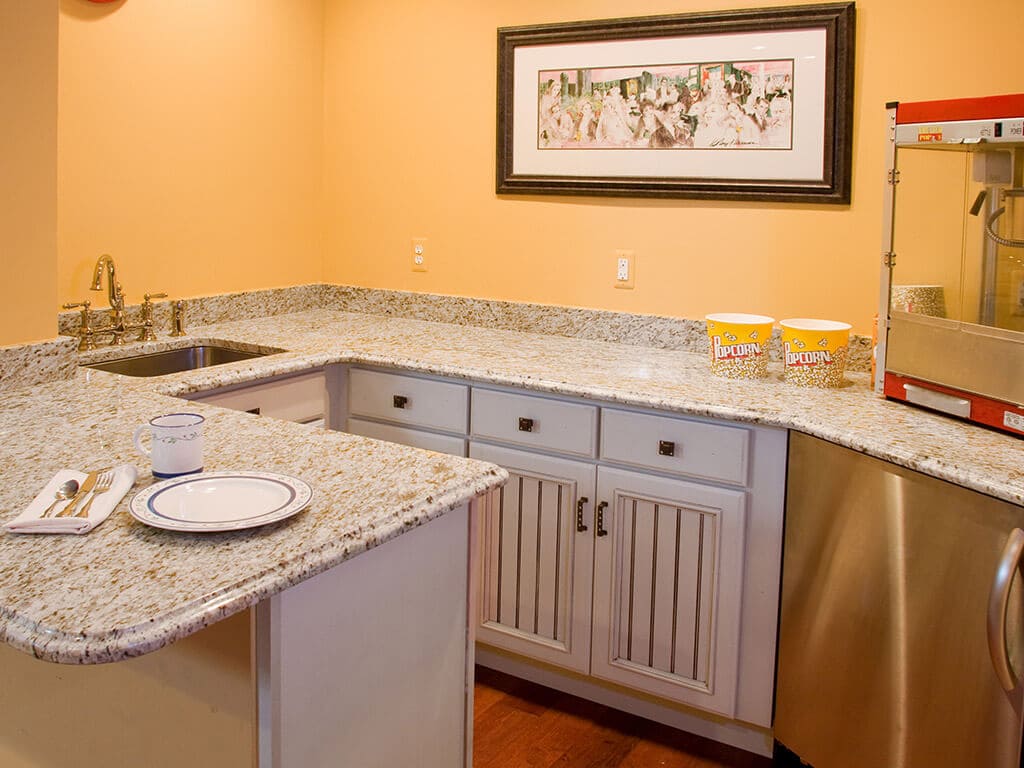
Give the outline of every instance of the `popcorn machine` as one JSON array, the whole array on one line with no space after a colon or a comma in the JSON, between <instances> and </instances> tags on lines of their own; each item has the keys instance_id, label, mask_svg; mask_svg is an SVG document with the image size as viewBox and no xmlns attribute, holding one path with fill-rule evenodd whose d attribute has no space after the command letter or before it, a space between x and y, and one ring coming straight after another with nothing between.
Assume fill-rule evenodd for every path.
<instances>
[{"instance_id":1,"label":"popcorn machine","mask_svg":"<svg viewBox=\"0 0 1024 768\"><path fill-rule=\"evenodd\" d=\"M890 103L888 174L885 196L878 342L876 352L875 391L885 396L960 417L1018 435L1024 435L1024 184L1024 94L912 103Z\"/></svg>"}]
</instances>

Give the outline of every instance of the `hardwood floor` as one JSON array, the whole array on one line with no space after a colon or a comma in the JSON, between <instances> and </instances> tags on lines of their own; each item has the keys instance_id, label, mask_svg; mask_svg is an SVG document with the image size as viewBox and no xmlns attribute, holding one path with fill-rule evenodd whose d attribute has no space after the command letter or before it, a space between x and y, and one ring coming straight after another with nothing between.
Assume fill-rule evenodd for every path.
<instances>
[{"instance_id":1,"label":"hardwood floor","mask_svg":"<svg viewBox=\"0 0 1024 768\"><path fill-rule=\"evenodd\" d=\"M476 675L474 717L474 768L771 768L772 760L729 747L491 670L477 666Z\"/></svg>"}]
</instances>

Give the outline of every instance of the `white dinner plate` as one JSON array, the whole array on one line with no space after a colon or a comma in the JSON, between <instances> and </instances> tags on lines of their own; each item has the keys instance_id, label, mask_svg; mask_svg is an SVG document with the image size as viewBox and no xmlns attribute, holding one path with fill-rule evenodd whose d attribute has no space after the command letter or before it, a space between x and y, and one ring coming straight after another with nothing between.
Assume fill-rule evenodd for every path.
<instances>
[{"instance_id":1,"label":"white dinner plate","mask_svg":"<svg viewBox=\"0 0 1024 768\"><path fill-rule=\"evenodd\" d=\"M312 488L300 479L275 473L254 471L212 471L163 480L139 492L130 502L130 513L138 520L148 525L174 531L199 532L233 531L262 525L282 520L305 508L312 498Z\"/></svg>"}]
</instances>

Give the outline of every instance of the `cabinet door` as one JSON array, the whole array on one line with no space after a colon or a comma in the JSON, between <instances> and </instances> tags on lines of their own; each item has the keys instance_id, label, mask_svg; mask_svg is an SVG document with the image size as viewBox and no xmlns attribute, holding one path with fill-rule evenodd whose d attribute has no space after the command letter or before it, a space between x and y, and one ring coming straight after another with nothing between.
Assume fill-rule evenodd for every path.
<instances>
[{"instance_id":1,"label":"cabinet door","mask_svg":"<svg viewBox=\"0 0 1024 768\"><path fill-rule=\"evenodd\" d=\"M581 462L548 457L472 442L469 456L496 463L510 471L509 483L488 495L482 510L480 551L481 573L477 640L555 665L586 673L589 669L593 550L592 504L594 497L594 466ZM583 526L577 526L577 505L581 505Z\"/></svg>"},{"instance_id":2,"label":"cabinet door","mask_svg":"<svg viewBox=\"0 0 1024 768\"><path fill-rule=\"evenodd\" d=\"M745 492L601 467L598 471L598 501L602 508L603 526L596 537L592 674L657 696L728 716L735 714L744 541Z\"/></svg>"}]
</instances>

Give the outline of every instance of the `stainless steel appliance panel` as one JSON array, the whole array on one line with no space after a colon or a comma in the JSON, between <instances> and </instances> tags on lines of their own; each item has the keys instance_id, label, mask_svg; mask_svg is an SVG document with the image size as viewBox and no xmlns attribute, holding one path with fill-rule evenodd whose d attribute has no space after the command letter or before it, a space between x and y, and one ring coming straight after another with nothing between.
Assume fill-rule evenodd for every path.
<instances>
[{"instance_id":1,"label":"stainless steel appliance panel","mask_svg":"<svg viewBox=\"0 0 1024 768\"><path fill-rule=\"evenodd\" d=\"M1024 509L896 466L814 438L791 433L775 728L775 738L815 768L1019 768L1022 726L1020 685L1008 695L997 680L986 635L990 595L1010 532L1024 525ZM1008 616L1012 667L1021 672L1021 595L1020 571L1013 567Z\"/></svg>"}]
</instances>

